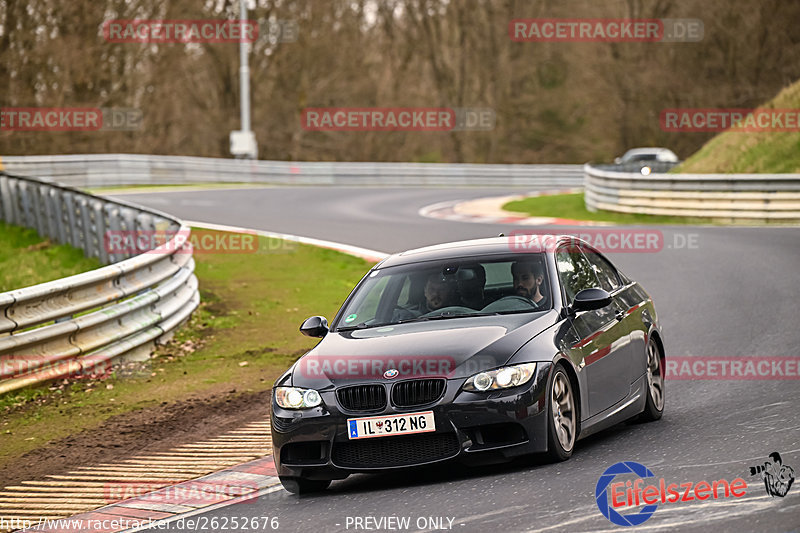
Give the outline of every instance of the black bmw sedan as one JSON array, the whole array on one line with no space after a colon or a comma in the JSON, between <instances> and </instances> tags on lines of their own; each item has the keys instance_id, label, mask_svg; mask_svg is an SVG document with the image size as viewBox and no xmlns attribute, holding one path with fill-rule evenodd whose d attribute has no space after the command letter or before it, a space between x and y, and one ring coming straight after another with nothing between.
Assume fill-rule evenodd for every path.
<instances>
[{"instance_id":1,"label":"black bmw sedan","mask_svg":"<svg viewBox=\"0 0 800 533\"><path fill-rule=\"evenodd\" d=\"M324 317L307 318L299 331L323 339L275 382L271 416L274 459L281 482L289 492L301 493L325 489L331 481L359 472L375 472L454 460L475 464L507 460L524 454L546 453L555 461L569 459L578 439L628 419L658 420L664 408L664 344L653 302L642 287L619 271L610 261L586 243L569 236L519 235L439 245L392 255L378 264L359 282L329 326Z\"/></svg>"}]
</instances>

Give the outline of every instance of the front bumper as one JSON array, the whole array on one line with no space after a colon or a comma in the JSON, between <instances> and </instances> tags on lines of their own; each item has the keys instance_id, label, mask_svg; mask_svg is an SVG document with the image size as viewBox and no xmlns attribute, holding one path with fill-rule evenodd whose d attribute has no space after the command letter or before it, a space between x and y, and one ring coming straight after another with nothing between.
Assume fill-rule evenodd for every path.
<instances>
[{"instance_id":1,"label":"front bumper","mask_svg":"<svg viewBox=\"0 0 800 533\"><path fill-rule=\"evenodd\" d=\"M354 413L341 410L333 390L322 392L323 404L317 408L299 411L283 409L272 403L272 438L275 464L279 476L313 479L342 479L352 473L385 471L454 460L470 464L483 464L506 461L521 455L547 451L546 386L551 364L539 362L534 378L522 387L488 393L474 393L461 391L464 379L448 379L443 398L432 404L402 409L389 405L379 413ZM436 431L423 434L348 440L347 419L368 416L412 413L431 410L434 414Z\"/></svg>"}]
</instances>

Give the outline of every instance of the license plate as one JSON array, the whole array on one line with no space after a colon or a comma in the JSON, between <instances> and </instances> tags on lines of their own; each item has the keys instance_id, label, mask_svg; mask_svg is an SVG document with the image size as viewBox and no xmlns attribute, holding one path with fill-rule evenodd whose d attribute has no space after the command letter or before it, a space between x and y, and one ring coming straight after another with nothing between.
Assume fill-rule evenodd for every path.
<instances>
[{"instance_id":1,"label":"license plate","mask_svg":"<svg viewBox=\"0 0 800 533\"><path fill-rule=\"evenodd\" d=\"M418 413L395 415L389 415L347 419L349 440L356 439L403 435L435 431L434 415L432 411Z\"/></svg>"}]
</instances>

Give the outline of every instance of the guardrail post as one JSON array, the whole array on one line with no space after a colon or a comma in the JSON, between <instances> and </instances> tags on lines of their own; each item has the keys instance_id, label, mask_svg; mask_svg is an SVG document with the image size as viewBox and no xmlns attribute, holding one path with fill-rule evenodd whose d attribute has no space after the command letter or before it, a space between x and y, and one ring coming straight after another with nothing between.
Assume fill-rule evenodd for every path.
<instances>
[{"instance_id":1,"label":"guardrail post","mask_svg":"<svg viewBox=\"0 0 800 533\"><path fill-rule=\"evenodd\" d=\"M48 205L49 215L48 219L51 226L51 233L57 242L62 243L69 243L66 224L64 222L65 215L64 210L64 205L62 201L62 196L57 188L53 187L48 189Z\"/></svg>"},{"instance_id":2,"label":"guardrail post","mask_svg":"<svg viewBox=\"0 0 800 533\"><path fill-rule=\"evenodd\" d=\"M119 206L109 202L104 207L106 223L106 231L103 240L103 245L108 255L109 262L114 263L124 259L125 255L119 249L115 248L116 243L123 242L121 238L125 236L122 230L120 212L121 208Z\"/></svg>"},{"instance_id":3,"label":"guardrail post","mask_svg":"<svg viewBox=\"0 0 800 533\"><path fill-rule=\"evenodd\" d=\"M27 212L27 192L26 183L18 180L14 183L15 187L14 194L15 201L14 212L14 224L30 227L31 225L28 219Z\"/></svg>"},{"instance_id":4,"label":"guardrail post","mask_svg":"<svg viewBox=\"0 0 800 533\"><path fill-rule=\"evenodd\" d=\"M126 238L128 243L132 240L135 234L136 226L136 217L137 213L132 209L122 206L120 216L120 228ZM126 245L123 256L127 258L131 257L136 254Z\"/></svg>"},{"instance_id":5,"label":"guardrail post","mask_svg":"<svg viewBox=\"0 0 800 533\"><path fill-rule=\"evenodd\" d=\"M79 221L77 226L80 232L80 247L87 256L92 256L92 237L93 233L92 228L92 222L90 216L89 200L83 196L76 199L79 212Z\"/></svg>"},{"instance_id":6,"label":"guardrail post","mask_svg":"<svg viewBox=\"0 0 800 533\"><path fill-rule=\"evenodd\" d=\"M0 218L6 222L11 223L13 204L9 184L10 179L4 174L0 173Z\"/></svg>"},{"instance_id":7,"label":"guardrail post","mask_svg":"<svg viewBox=\"0 0 800 533\"><path fill-rule=\"evenodd\" d=\"M48 209L46 192L49 186L42 184L33 189L33 204L37 226L35 227L40 236L51 239L54 237L50 232L50 226L48 218Z\"/></svg>"},{"instance_id":8,"label":"guardrail post","mask_svg":"<svg viewBox=\"0 0 800 533\"><path fill-rule=\"evenodd\" d=\"M144 253L150 248L146 245L142 249L142 244L150 241L154 238L155 230L154 217L147 213L139 213L136 217L135 229L134 233L137 237L141 234L143 234L150 237L147 239L141 240L137 238L135 243L135 247L139 253Z\"/></svg>"},{"instance_id":9,"label":"guardrail post","mask_svg":"<svg viewBox=\"0 0 800 533\"><path fill-rule=\"evenodd\" d=\"M95 237L93 240L97 255L103 265L111 263L106 245L107 220L105 206L105 201L97 199L92 201L91 205L92 209L92 214L94 221Z\"/></svg>"},{"instance_id":10,"label":"guardrail post","mask_svg":"<svg viewBox=\"0 0 800 533\"><path fill-rule=\"evenodd\" d=\"M63 204L62 211L62 224L64 228L66 238L64 242L68 243L77 248L82 248L80 238L80 232L78 228L80 223L79 209L75 201L75 195L71 192L65 192L61 195Z\"/></svg>"}]
</instances>

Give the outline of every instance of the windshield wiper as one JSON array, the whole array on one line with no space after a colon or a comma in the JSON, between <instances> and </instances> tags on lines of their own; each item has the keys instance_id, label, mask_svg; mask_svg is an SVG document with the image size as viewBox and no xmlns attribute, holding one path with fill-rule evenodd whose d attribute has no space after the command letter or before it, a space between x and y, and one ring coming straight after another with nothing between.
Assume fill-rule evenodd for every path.
<instances>
[{"instance_id":1,"label":"windshield wiper","mask_svg":"<svg viewBox=\"0 0 800 533\"><path fill-rule=\"evenodd\" d=\"M344 331L349 331L356 330L373 328L378 327L388 326L396 324L398 322L390 322L371 324L367 324L365 321L356 325L350 326L343 326L336 329L337 332Z\"/></svg>"},{"instance_id":2,"label":"windshield wiper","mask_svg":"<svg viewBox=\"0 0 800 533\"><path fill-rule=\"evenodd\" d=\"M346 326L338 327L336 331L350 331L360 329L364 329L368 328L373 327L373 325L369 325L365 322L363 322L356 325L350 326Z\"/></svg>"},{"instance_id":3,"label":"windshield wiper","mask_svg":"<svg viewBox=\"0 0 800 533\"><path fill-rule=\"evenodd\" d=\"M501 315L518 314L534 312L539 312L548 310L549 309L544 309L532 308L534 309L515 310L503 311L495 313L493 314Z\"/></svg>"},{"instance_id":4,"label":"windshield wiper","mask_svg":"<svg viewBox=\"0 0 800 533\"><path fill-rule=\"evenodd\" d=\"M458 313L446 313L438 315L428 316L423 316L410 319L406 319L393 324L400 324L420 321L439 320L457 318L477 317L486 316L493 316L501 314L496 312L492 312L490 313L472 313L468 314Z\"/></svg>"}]
</instances>

